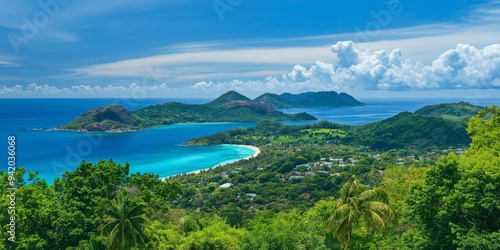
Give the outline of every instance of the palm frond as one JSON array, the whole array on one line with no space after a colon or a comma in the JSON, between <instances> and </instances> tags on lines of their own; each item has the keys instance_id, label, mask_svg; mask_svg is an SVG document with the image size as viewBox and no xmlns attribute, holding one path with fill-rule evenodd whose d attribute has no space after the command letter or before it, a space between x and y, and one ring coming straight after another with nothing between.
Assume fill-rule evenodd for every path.
<instances>
[{"instance_id":1,"label":"palm frond","mask_svg":"<svg viewBox=\"0 0 500 250\"><path fill-rule=\"evenodd\" d=\"M368 228L376 232L380 232L385 231L397 222L396 212L388 205L388 196L382 189L370 189L365 185L361 184L358 180L354 180L343 185L339 192L340 196L334 204L334 211L327 221L326 226L327 232L333 232L333 236L343 243L346 249L349 247L349 243L351 239L352 231L353 226L358 223L360 218L364 219Z\"/></svg>"}]
</instances>

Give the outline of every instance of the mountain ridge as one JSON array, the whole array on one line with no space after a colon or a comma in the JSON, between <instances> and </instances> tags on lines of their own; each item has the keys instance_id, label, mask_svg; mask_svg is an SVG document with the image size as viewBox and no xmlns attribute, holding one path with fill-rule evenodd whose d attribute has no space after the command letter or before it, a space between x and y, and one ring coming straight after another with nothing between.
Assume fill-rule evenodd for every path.
<instances>
[{"instance_id":1,"label":"mountain ridge","mask_svg":"<svg viewBox=\"0 0 500 250\"><path fill-rule=\"evenodd\" d=\"M254 101L267 105L274 108L324 108L346 106L361 106L366 105L358 100L346 93L338 93L334 91L321 91L319 92L308 92L297 94L293 94L285 92L279 95L270 93L266 93L255 98Z\"/></svg>"},{"instance_id":2,"label":"mountain ridge","mask_svg":"<svg viewBox=\"0 0 500 250\"><path fill-rule=\"evenodd\" d=\"M139 110L131 111L120 105L113 105L92 109L77 117L65 125L57 127L56 129L83 132L122 132L143 129L151 127L178 123L227 122L258 122L263 120L280 121L292 121L317 120L315 117L304 112L296 114L286 114L264 104L252 101L251 99L234 91L229 91L210 102L203 104L186 104L178 102L169 102L164 104L152 105Z\"/></svg>"}]
</instances>

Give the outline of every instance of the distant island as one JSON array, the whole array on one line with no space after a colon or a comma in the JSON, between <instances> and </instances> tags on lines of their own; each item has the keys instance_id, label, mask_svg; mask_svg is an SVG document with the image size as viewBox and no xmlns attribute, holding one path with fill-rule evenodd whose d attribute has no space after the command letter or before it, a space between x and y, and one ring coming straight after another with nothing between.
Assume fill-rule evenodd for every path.
<instances>
[{"instance_id":1,"label":"distant island","mask_svg":"<svg viewBox=\"0 0 500 250\"><path fill-rule=\"evenodd\" d=\"M211 102L204 104L187 104L176 102L170 102L160 105L154 105L134 111L130 111L123 106L119 105L113 105L89 110L64 126L60 126L55 129L83 132L119 132L137 130L157 126L180 123L223 122L257 122L265 120L274 121L294 121L317 120L314 116L304 112L296 114L286 114L275 109L267 105L252 100L245 96L233 91L229 91Z\"/></svg>"},{"instance_id":2,"label":"distant island","mask_svg":"<svg viewBox=\"0 0 500 250\"><path fill-rule=\"evenodd\" d=\"M366 105L348 94L344 93L338 93L334 91L323 91L321 92L309 92L297 94L284 93L280 95L270 93L266 93L256 98L254 101L275 108L326 108L344 106L361 106Z\"/></svg>"}]
</instances>

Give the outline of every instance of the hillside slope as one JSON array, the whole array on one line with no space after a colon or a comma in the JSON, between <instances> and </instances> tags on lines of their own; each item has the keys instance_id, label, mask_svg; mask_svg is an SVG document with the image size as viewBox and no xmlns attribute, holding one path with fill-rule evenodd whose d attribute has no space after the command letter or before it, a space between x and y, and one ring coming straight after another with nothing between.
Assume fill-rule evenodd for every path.
<instances>
[{"instance_id":1,"label":"hillside slope","mask_svg":"<svg viewBox=\"0 0 500 250\"><path fill-rule=\"evenodd\" d=\"M408 112L403 112L381 121L358 126L344 125L323 121L317 123L298 126L291 126L270 122L262 122L254 128L248 129L237 129L218 133L213 135L193 139L187 144L218 144L222 143L260 145L276 142L280 142L279 138L283 138L283 142L301 141L305 143L312 141L321 141L320 134L322 130L333 133L325 139L339 143L355 146L368 146L373 149L384 150L406 148L421 148L434 147L445 148L451 146L466 147L471 143L470 138L466 131L466 124L459 121ZM314 129L311 139L303 136L307 129ZM345 133L338 132L345 131Z\"/></svg>"},{"instance_id":2,"label":"hillside slope","mask_svg":"<svg viewBox=\"0 0 500 250\"><path fill-rule=\"evenodd\" d=\"M440 117L453 120L458 121L466 122L473 116L477 115L479 111L483 109L483 107L473 105L467 102L460 102L456 103L446 103L426 106L415 111L415 114L427 115L429 116Z\"/></svg>"},{"instance_id":3,"label":"hillside slope","mask_svg":"<svg viewBox=\"0 0 500 250\"><path fill-rule=\"evenodd\" d=\"M470 138L466 132L466 127L463 123L442 118L411 113L412 112L402 112L390 118L377 122L372 123L357 127L351 132L349 137L357 143L377 149L403 148L406 147L416 147L423 148L431 146L436 146L440 147L453 145L458 146L467 146L470 142Z\"/></svg>"},{"instance_id":4,"label":"hillside slope","mask_svg":"<svg viewBox=\"0 0 500 250\"><path fill-rule=\"evenodd\" d=\"M172 124L176 123L199 122L256 122L264 120L279 121L287 121L316 120L316 118L306 113L292 114L285 114L263 104L251 101L250 99L234 91L230 91L222 95L218 98L206 104L197 105L175 102L171 102L160 105L154 105L134 111L129 111L124 106L116 105L93 109L86 112L67 124L57 129L80 131L102 131L115 132L142 129L155 126Z\"/></svg>"},{"instance_id":5,"label":"hillside slope","mask_svg":"<svg viewBox=\"0 0 500 250\"><path fill-rule=\"evenodd\" d=\"M279 95L267 93L257 97L254 101L270 106L274 108L323 108L343 106L361 106L366 104L360 102L353 97L345 93L338 93L334 91L324 91L322 92L309 92L298 94L282 93L284 94Z\"/></svg>"}]
</instances>

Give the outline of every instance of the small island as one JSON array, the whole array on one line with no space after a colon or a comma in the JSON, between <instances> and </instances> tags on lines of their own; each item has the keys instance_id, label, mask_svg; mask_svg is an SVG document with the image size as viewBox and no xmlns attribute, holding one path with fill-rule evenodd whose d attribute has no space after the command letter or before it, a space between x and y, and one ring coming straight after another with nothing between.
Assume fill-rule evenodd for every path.
<instances>
[{"instance_id":1,"label":"small island","mask_svg":"<svg viewBox=\"0 0 500 250\"><path fill-rule=\"evenodd\" d=\"M295 121L318 120L313 116L304 112L296 114L286 114L276 110L269 106L252 100L234 91L229 91L211 102L204 104L187 104L176 102L170 102L160 105L153 105L139 110L131 111L120 105L113 105L89 110L64 126L60 126L55 129L82 132L118 132L138 130L158 126L180 123L226 122L257 122L265 120L274 121Z\"/></svg>"}]
</instances>

